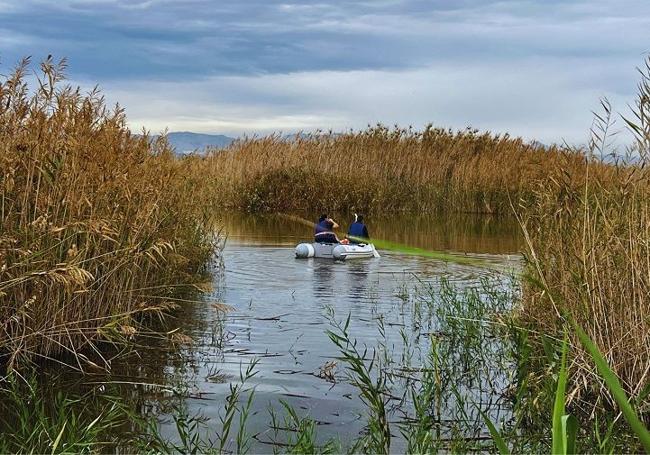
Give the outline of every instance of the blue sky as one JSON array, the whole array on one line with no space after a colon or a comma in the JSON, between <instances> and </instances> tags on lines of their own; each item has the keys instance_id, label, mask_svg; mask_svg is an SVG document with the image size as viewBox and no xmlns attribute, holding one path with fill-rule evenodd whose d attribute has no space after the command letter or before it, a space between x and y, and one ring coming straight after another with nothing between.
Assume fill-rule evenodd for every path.
<instances>
[{"instance_id":1,"label":"blue sky","mask_svg":"<svg viewBox=\"0 0 650 455\"><path fill-rule=\"evenodd\" d=\"M591 112L605 95L623 112L633 99L637 78L636 70L650 50L650 2L646 0L537 1L417 0L316 1L98 0L0 0L0 71L6 74L20 57L31 54L37 61L48 54L69 59L69 79L87 88L99 83L110 103L118 101L126 108L132 129L183 130L234 135L278 131L361 128L378 122L420 127L428 123L453 128L475 127L546 141L584 142L591 122Z\"/></svg>"}]
</instances>

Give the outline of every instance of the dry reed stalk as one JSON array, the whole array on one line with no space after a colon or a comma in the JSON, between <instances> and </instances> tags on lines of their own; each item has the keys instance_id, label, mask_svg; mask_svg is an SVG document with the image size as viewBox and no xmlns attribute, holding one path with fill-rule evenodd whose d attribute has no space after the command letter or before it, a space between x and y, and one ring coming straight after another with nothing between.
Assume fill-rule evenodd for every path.
<instances>
[{"instance_id":1,"label":"dry reed stalk","mask_svg":"<svg viewBox=\"0 0 650 455\"><path fill-rule=\"evenodd\" d=\"M635 111L636 122L628 122L637 139L627 159L604 163L603 158L609 152L609 138L613 124L610 104L603 102L604 115L597 115L593 130L589 156L584 158L581 167L565 166L560 162L549 170L548 182L539 185L530 204L525 204L520 211L528 242L529 275L532 279L524 294L522 315L525 320L548 335L562 333L566 318L572 319L582 327L604 355L629 395L640 399L648 405L644 390L650 383L650 178L647 165L650 140L650 130L647 113L650 107L650 63L643 78ZM581 348L577 335L572 334L573 360L571 367L572 390L569 394L575 406L590 415L603 409L614 409L615 403L595 373L595 368L588 353Z\"/></svg>"},{"instance_id":2,"label":"dry reed stalk","mask_svg":"<svg viewBox=\"0 0 650 455\"><path fill-rule=\"evenodd\" d=\"M131 327L130 320L145 312L164 310L159 298L169 296L177 283L191 283L213 249L213 232L208 224L196 178L187 174L186 164L174 158L164 138L153 142L146 136L134 136L126 127L124 113L119 106L109 111L97 89L83 95L79 89L64 85L65 62L44 61L36 75L37 87L31 91L27 84L30 62L26 58L0 84L0 281L0 349L12 364L34 356L54 358L68 352L79 358L81 350L95 349L93 344L109 332L105 329L117 321L124 327Z\"/></svg>"},{"instance_id":3,"label":"dry reed stalk","mask_svg":"<svg viewBox=\"0 0 650 455\"><path fill-rule=\"evenodd\" d=\"M548 168L565 153L555 146L547 147L525 143L520 139L469 130L456 132L429 127L422 131L384 127L380 125L360 132L337 135L332 133L298 136L291 140L276 136L240 140L227 149L215 151L206 158L197 158L194 163L196 171L211 177L216 205L255 211L311 210L416 211L450 210L459 212L510 213L508 196L527 199L538 181L544 179ZM566 164L578 169L581 162L580 153L570 154Z\"/></svg>"}]
</instances>

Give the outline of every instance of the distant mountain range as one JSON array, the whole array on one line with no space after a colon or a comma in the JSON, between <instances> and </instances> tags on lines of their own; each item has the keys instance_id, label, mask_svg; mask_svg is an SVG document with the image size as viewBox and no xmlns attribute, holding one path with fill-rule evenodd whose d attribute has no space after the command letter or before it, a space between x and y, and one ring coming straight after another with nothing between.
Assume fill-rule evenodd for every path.
<instances>
[{"instance_id":1,"label":"distant mountain range","mask_svg":"<svg viewBox=\"0 0 650 455\"><path fill-rule=\"evenodd\" d=\"M167 134L168 142L174 147L176 154L181 155L187 154L195 152L202 153L209 147L224 148L230 145L236 138L230 137L225 135L213 134L205 134L185 131L183 132L172 132ZM294 140L297 134L293 134L287 134L280 136L286 140ZM305 138L311 136L307 133L298 133L298 136Z\"/></svg>"},{"instance_id":2,"label":"distant mountain range","mask_svg":"<svg viewBox=\"0 0 650 455\"><path fill-rule=\"evenodd\" d=\"M174 147L177 154L186 154L194 152L203 153L207 147L213 147L220 148L227 147L236 139L231 137L223 135L207 134L188 132L172 132L167 134L168 142Z\"/></svg>"}]
</instances>

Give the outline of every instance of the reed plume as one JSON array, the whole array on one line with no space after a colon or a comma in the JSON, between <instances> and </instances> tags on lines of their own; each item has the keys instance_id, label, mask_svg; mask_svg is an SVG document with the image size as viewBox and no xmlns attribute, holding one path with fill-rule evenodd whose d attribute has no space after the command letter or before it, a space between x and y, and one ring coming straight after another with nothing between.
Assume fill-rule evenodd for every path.
<instances>
[{"instance_id":1,"label":"reed plume","mask_svg":"<svg viewBox=\"0 0 650 455\"><path fill-rule=\"evenodd\" d=\"M10 75L0 81L0 249L0 354L11 367L23 359L52 358L71 353L77 361L83 357L81 353L95 352L96 341L131 332L134 320L144 313L161 311L172 306L166 298L178 283L190 283L211 253L214 239L193 178L174 157L164 138L153 141L146 135L133 135L127 127L124 112L119 106L109 110L98 88L86 94L79 89L65 84L66 60L56 63L49 57L35 74L35 88L28 87L31 65L29 59L23 60Z\"/></svg>"}]
</instances>

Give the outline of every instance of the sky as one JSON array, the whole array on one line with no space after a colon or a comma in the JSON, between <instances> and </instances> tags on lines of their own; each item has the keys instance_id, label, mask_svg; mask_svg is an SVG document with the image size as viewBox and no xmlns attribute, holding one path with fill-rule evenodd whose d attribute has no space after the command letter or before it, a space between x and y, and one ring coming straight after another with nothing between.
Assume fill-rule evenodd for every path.
<instances>
[{"instance_id":1,"label":"sky","mask_svg":"<svg viewBox=\"0 0 650 455\"><path fill-rule=\"evenodd\" d=\"M360 129L375 123L423 128L426 124L457 129L471 127L546 142L584 143L600 99L607 96L618 111L627 112L627 104L633 102L639 77L636 68L643 65L650 47L650 0L517 0L507 1L449 0L280 1L272 0L0 0L0 74L7 74L21 57L29 55L38 62L49 54L69 59L68 77L72 83L89 88L98 83L109 102L125 106L131 129L182 131L235 135L303 131Z\"/></svg>"}]
</instances>

